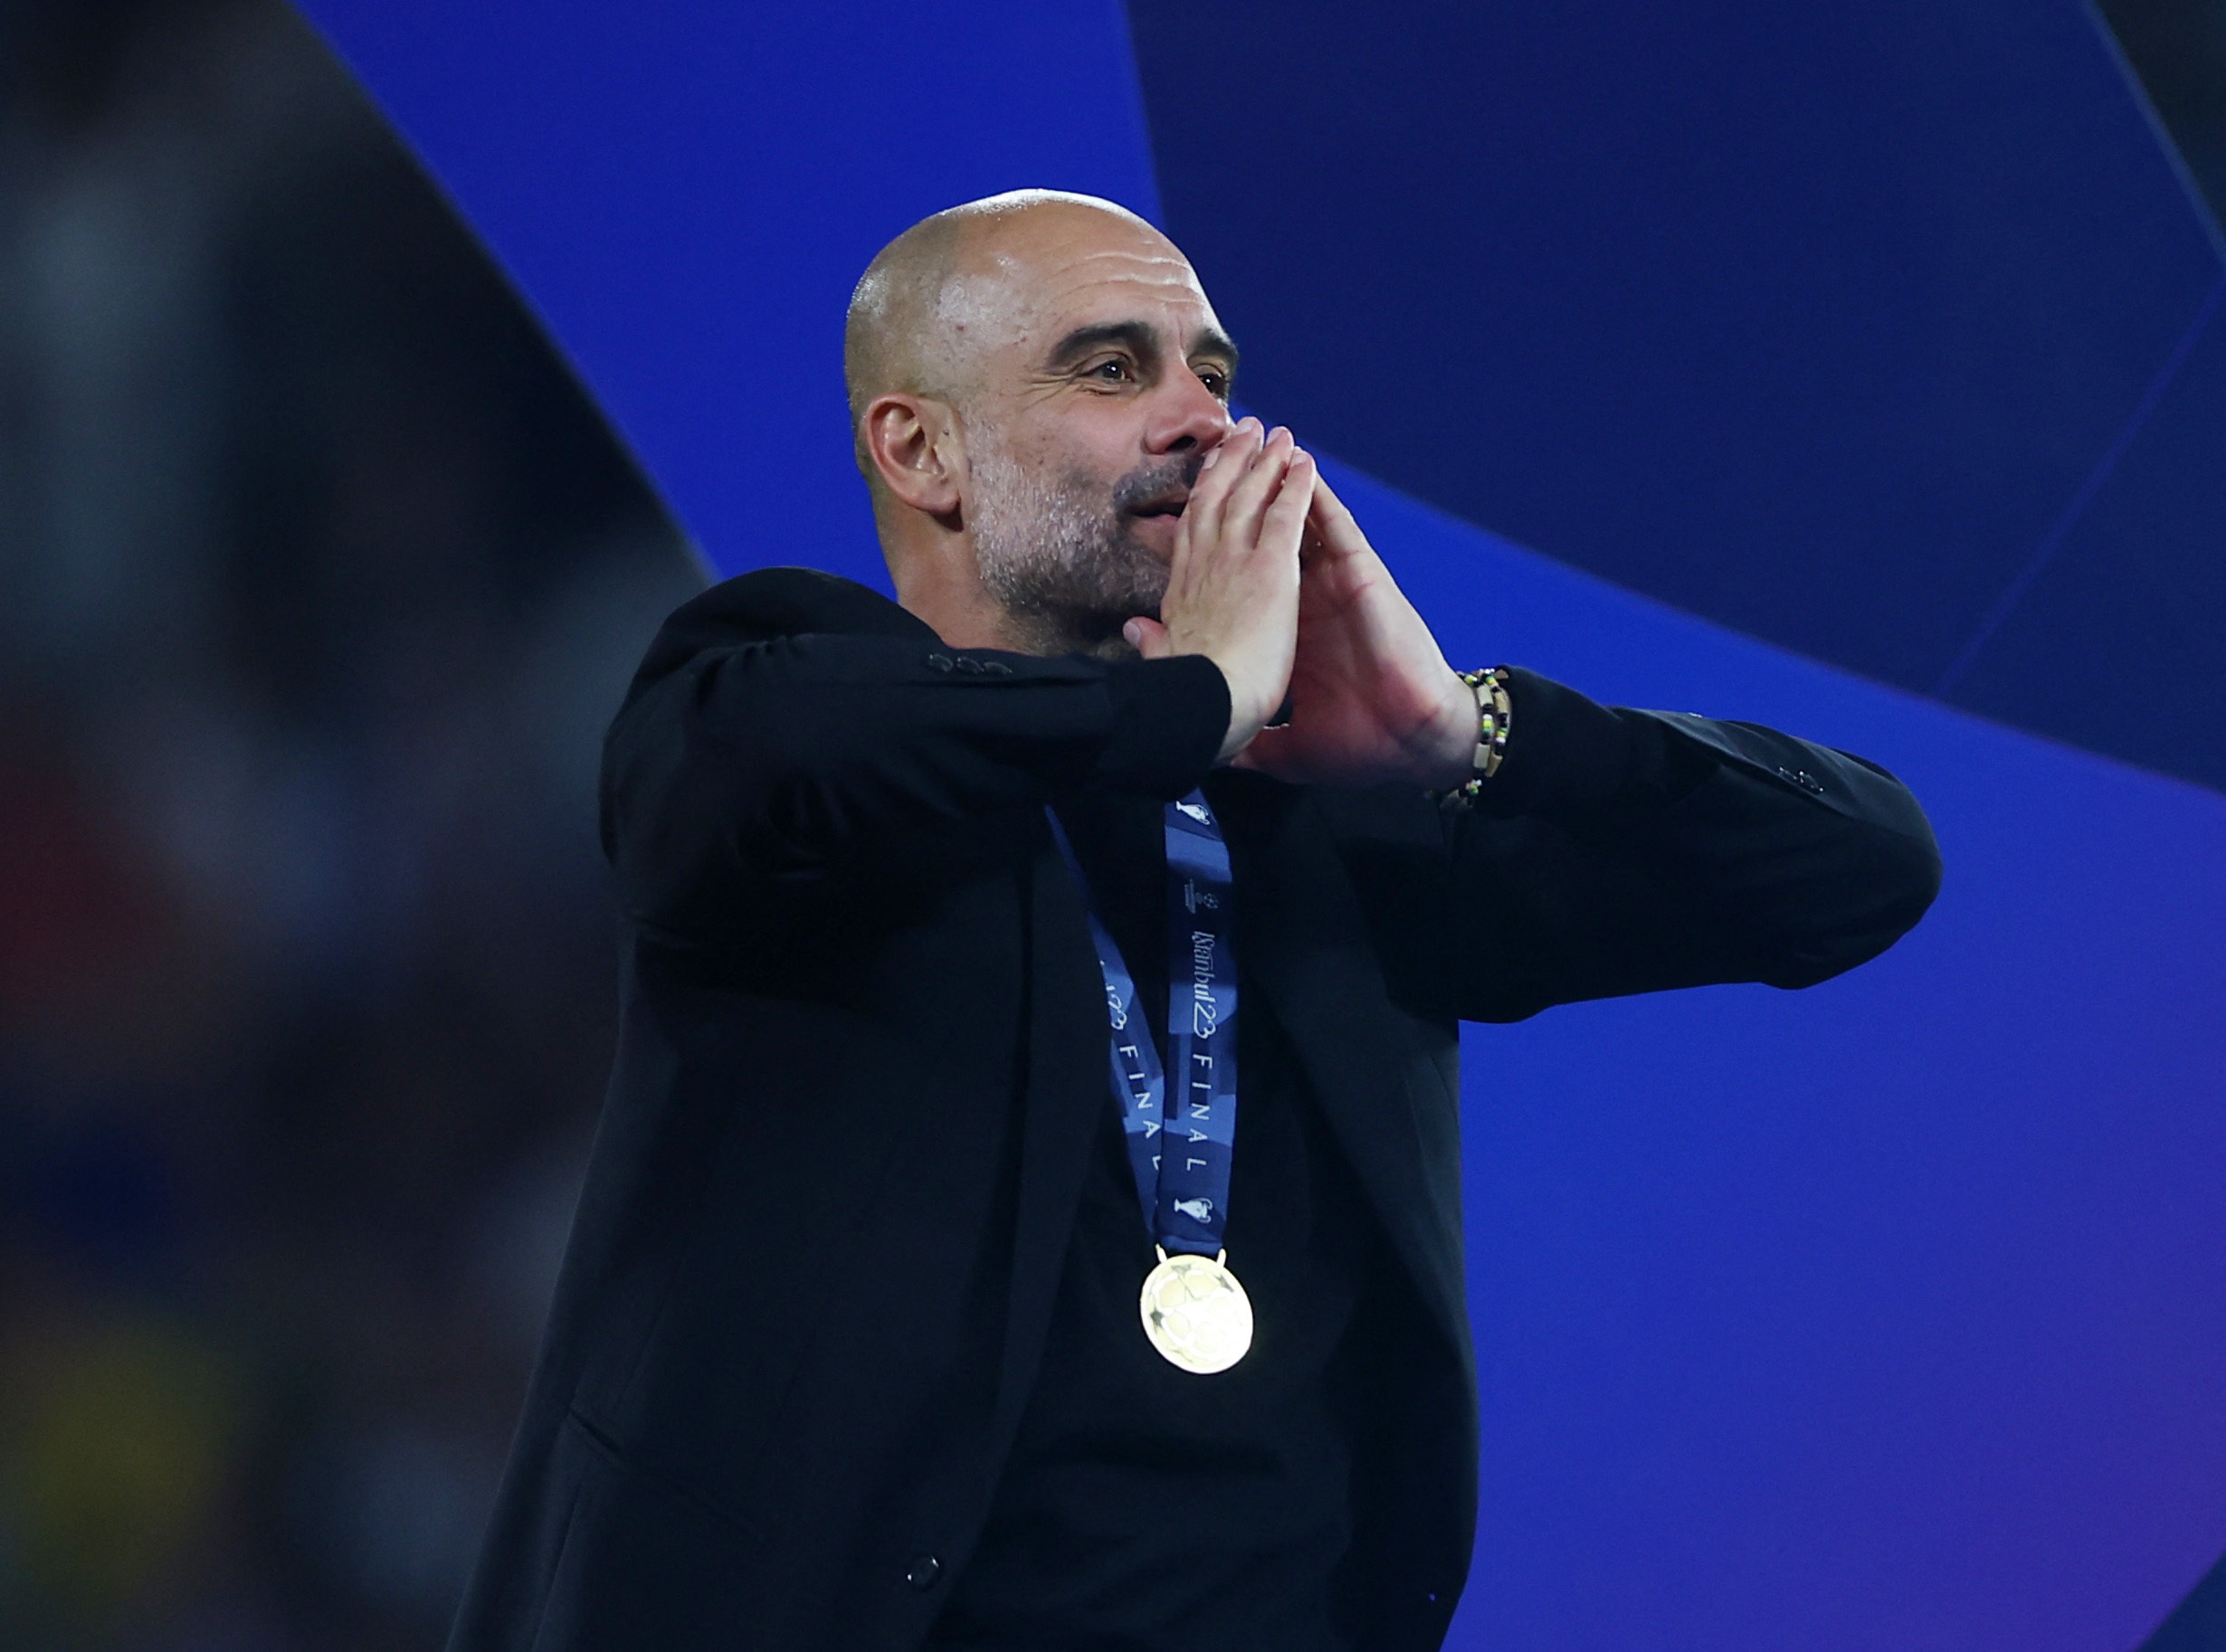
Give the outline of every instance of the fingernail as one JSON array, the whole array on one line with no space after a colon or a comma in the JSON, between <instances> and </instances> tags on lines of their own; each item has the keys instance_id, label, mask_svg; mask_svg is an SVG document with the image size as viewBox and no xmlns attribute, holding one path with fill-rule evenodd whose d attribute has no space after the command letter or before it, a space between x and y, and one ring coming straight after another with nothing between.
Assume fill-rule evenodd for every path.
<instances>
[{"instance_id":1,"label":"fingernail","mask_svg":"<svg viewBox=\"0 0 2226 1652\"><path fill-rule=\"evenodd\" d=\"M1213 467L1221 455L1222 449L1218 445L1207 452L1200 467L1201 474Z\"/></svg>"},{"instance_id":2,"label":"fingernail","mask_svg":"<svg viewBox=\"0 0 2226 1652\"><path fill-rule=\"evenodd\" d=\"M1141 628L1132 620L1123 625L1123 632L1124 638L1131 647L1140 648Z\"/></svg>"}]
</instances>

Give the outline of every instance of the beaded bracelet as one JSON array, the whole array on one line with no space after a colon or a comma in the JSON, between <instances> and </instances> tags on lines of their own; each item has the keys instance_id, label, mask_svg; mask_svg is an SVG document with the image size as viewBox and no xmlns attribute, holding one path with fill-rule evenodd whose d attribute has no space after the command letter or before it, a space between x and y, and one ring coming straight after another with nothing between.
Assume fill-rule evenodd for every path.
<instances>
[{"instance_id":1,"label":"beaded bracelet","mask_svg":"<svg viewBox=\"0 0 2226 1652\"><path fill-rule=\"evenodd\" d=\"M1479 730L1470 778L1464 783L1439 793L1442 802L1464 807L1473 802L1487 781L1496 774L1505 755L1511 730L1512 705L1507 684L1505 668L1498 667L1460 673L1460 679L1472 689L1478 703Z\"/></svg>"}]
</instances>

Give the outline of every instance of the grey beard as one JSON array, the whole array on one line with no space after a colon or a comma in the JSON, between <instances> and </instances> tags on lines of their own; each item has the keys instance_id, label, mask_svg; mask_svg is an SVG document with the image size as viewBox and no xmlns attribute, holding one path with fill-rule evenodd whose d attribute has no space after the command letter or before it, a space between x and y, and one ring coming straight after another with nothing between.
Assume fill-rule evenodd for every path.
<instances>
[{"instance_id":1,"label":"grey beard","mask_svg":"<svg viewBox=\"0 0 2226 1652\"><path fill-rule=\"evenodd\" d=\"M1031 652L1127 653L1120 628L1130 616L1157 617L1168 580L1168 566L1129 529L1128 508L1195 479L1198 459L1189 455L1133 472L1110 489L1072 472L1057 478L1022 467L995 437L976 442L971 467L975 486L973 538L983 584L1006 614L1016 644Z\"/></svg>"}]
</instances>

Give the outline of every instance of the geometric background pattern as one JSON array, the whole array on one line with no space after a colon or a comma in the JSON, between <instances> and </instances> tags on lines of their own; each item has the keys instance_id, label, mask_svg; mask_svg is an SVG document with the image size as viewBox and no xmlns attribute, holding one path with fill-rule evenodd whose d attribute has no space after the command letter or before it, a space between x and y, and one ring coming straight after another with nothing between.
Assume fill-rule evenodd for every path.
<instances>
[{"instance_id":1,"label":"geometric background pattern","mask_svg":"<svg viewBox=\"0 0 2226 1652\"><path fill-rule=\"evenodd\" d=\"M1947 883L1932 917L1879 964L1805 994L1726 989L1574 1008L1468 1036L1463 1097L1470 1276L1486 1429L1478 1560L1451 1645L1525 1651L2132 1652L2226 1546L2226 750L2207 697L2224 618L2226 358L2218 242L2094 19L2072 2L1580 7L952 4L930 15L878 0L836 8L317 0L309 5L544 322L717 567L799 562L880 578L840 394L840 318L856 271L897 229L952 201L1031 184L1108 194L1158 219L1189 249L1247 355L1243 397L1316 447L1455 658L1521 660L1605 698L1765 720L1880 758L1910 780L1941 832Z\"/></svg>"},{"instance_id":2,"label":"geometric background pattern","mask_svg":"<svg viewBox=\"0 0 2226 1652\"><path fill-rule=\"evenodd\" d=\"M1357 466L1462 517L1636 590L1866 675L2155 768L2226 788L2226 720L2202 714L2226 631L2226 257L2100 23L2075 0L1837 0L1799 7L1610 0L1563 6L1134 2L1131 10L1166 223L1203 269L1249 354L1251 396Z\"/></svg>"}]
</instances>

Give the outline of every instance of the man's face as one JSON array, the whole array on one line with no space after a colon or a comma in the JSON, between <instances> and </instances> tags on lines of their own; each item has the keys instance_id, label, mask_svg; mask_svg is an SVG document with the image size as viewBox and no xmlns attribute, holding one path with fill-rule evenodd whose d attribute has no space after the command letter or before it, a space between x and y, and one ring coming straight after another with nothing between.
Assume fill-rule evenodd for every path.
<instances>
[{"instance_id":1,"label":"man's face","mask_svg":"<svg viewBox=\"0 0 2226 1652\"><path fill-rule=\"evenodd\" d=\"M1044 208L1028 214L984 250L983 272L946 290L944 321L963 337L982 339L978 377L963 413L968 466L966 508L985 585L1022 630L1039 644L1075 648L1118 647L1121 624L1134 614L1157 615L1184 504L1203 459L1230 429L1226 403L1236 358L1186 261L1154 231L1088 208Z\"/></svg>"}]
</instances>

